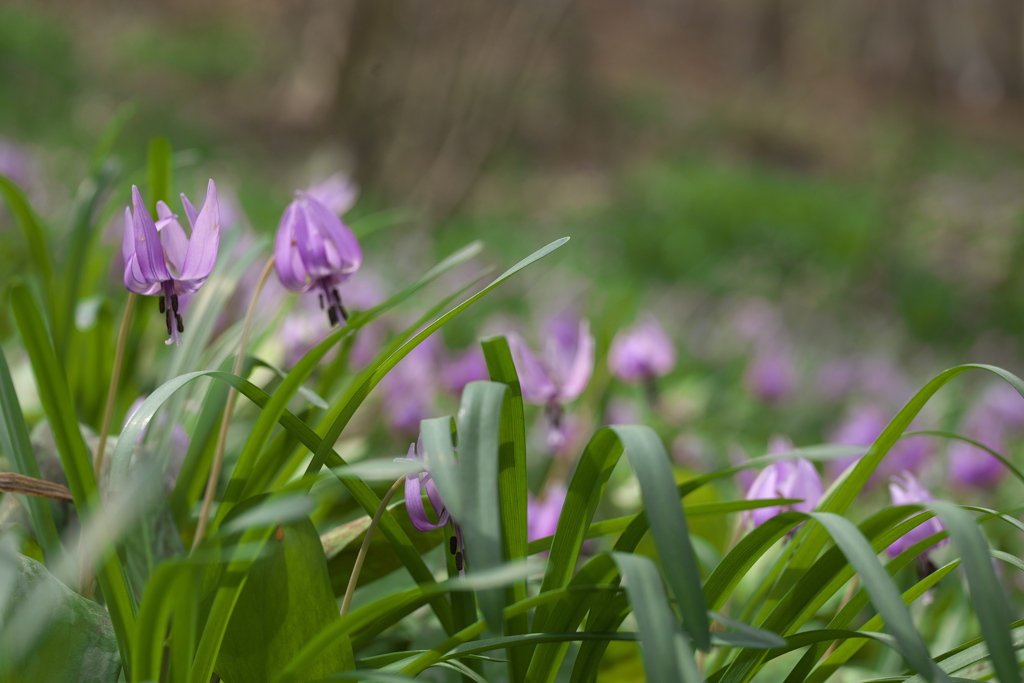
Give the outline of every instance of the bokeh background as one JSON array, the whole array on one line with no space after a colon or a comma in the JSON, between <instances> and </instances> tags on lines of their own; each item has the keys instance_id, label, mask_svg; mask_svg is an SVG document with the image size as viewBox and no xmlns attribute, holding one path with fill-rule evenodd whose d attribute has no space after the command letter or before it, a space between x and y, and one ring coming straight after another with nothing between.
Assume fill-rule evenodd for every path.
<instances>
[{"instance_id":1,"label":"bokeh background","mask_svg":"<svg viewBox=\"0 0 1024 683\"><path fill-rule=\"evenodd\" d=\"M1021 372L1019 336L1024 329L1024 3L1017 0L724 0L712 3L689 0L517 0L491 4L464 0L181 0L158 2L39 0L0 3L0 170L22 183L40 213L60 225L105 125L128 105L136 112L116 145L129 176L141 174L149 137L165 135L177 150L177 189L194 193L213 175L246 226L270 235L293 190L342 170L362 188L352 217L389 216L389 227L365 238L366 264L384 280L400 281L475 238L485 241L484 262L508 265L556 236L572 235L570 246L445 334L447 344L464 348L497 309L528 322L554 306L571 306L592 319L601 349L642 310L651 310L679 342L681 365L663 387L660 421L679 463L697 467L727 461L735 452L762 453L771 434L789 434L799 445L839 439L851 422L883 422L931 376L953 363L981 360ZM939 400L925 427L969 427L970 409L989 395L983 378ZM17 271L26 252L10 217L0 208L0 280ZM609 406L594 406L589 417L598 423ZM107 237L113 251L120 237L112 226ZM3 311L0 336L12 334ZM596 385L613 381L599 368Z\"/></svg>"}]
</instances>

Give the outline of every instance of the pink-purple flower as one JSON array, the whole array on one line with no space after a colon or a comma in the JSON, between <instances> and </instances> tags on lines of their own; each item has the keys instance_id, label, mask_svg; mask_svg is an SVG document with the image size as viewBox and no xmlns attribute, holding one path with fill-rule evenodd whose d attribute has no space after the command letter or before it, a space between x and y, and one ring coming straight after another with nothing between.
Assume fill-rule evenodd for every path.
<instances>
[{"instance_id":1,"label":"pink-purple flower","mask_svg":"<svg viewBox=\"0 0 1024 683\"><path fill-rule=\"evenodd\" d=\"M509 333L508 338L525 402L545 407L549 423L549 446L556 447L564 441L562 430L562 405L578 398L589 382L593 371L594 363L595 342L586 319L576 319L566 316L559 316L550 320L546 326L543 353L537 356L517 333Z\"/></svg>"},{"instance_id":2,"label":"pink-purple flower","mask_svg":"<svg viewBox=\"0 0 1024 683\"><path fill-rule=\"evenodd\" d=\"M451 521L455 534L449 540L450 553L454 555L457 569L463 572L464 544L461 529L451 516L430 473L425 470L407 475L405 483L405 495L406 509L412 524L419 531L427 532L442 528ZM396 462L411 462L422 466L424 453L422 438L409 446L406 458L396 459ZM431 519L427 512L422 499L425 491L437 521Z\"/></svg>"},{"instance_id":3,"label":"pink-purple flower","mask_svg":"<svg viewBox=\"0 0 1024 683\"><path fill-rule=\"evenodd\" d=\"M764 343L759 345L757 351L744 372L744 382L751 395L764 403L777 403L785 400L791 396L796 386L796 373L790 351L786 346L776 343Z\"/></svg>"},{"instance_id":4,"label":"pink-purple flower","mask_svg":"<svg viewBox=\"0 0 1024 683\"><path fill-rule=\"evenodd\" d=\"M554 485L547 490L542 499L538 499L530 493L527 503L527 538L529 542L554 535L566 499L567 491L563 485Z\"/></svg>"},{"instance_id":5,"label":"pink-purple flower","mask_svg":"<svg viewBox=\"0 0 1024 683\"><path fill-rule=\"evenodd\" d=\"M220 238L218 202L215 183L210 179L202 210L198 212L183 193L180 197L192 231L188 238L174 213L162 201L157 203L158 222L154 222L147 210L137 187L132 186L132 208L125 208L125 229L122 248L125 267L124 284L132 292L144 295L160 294L160 312L164 314L169 343L181 343L179 334L184 332L183 320L179 309L179 295L195 293L210 275L216 261Z\"/></svg>"},{"instance_id":6,"label":"pink-purple flower","mask_svg":"<svg viewBox=\"0 0 1024 683\"><path fill-rule=\"evenodd\" d=\"M320 290L320 307L326 309L332 326L347 318L337 286L349 278L361 266L362 256L360 245L351 230L326 206L308 193L298 192L283 214L275 240L275 264L280 281L288 289L299 292L305 292L315 287Z\"/></svg>"},{"instance_id":7,"label":"pink-purple flower","mask_svg":"<svg viewBox=\"0 0 1024 683\"><path fill-rule=\"evenodd\" d=\"M608 364L613 375L624 382L632 383L649 382L666 375L674 369L677 359L675 346L657 319L651 314L647 314L644 318L632 326L620 331L614 338L609 351Z\"/></svg>"},{"instance_id":8,"label":"pink-purple flower","mask_svg":"<svg viewBox=\"0 0 1024 683\"><path fill-rule=\"evenodd\" d=\"M751 500L774 499L778 498L797 499L802 501L790 505L759 508L744 512L744 519L756 526L760 525L777 515L790 510L809 512L813 510L822 496L823 488L821 478L813 464L805 459L800 458L793 460L781 460L768 466L758 474L748 490L745 499Z\"/></svg>"},{"instance_id":9,"label":"pink-purple flower","mask_svg":"<svg viewBox=\"0 0 1024 683\"><path fill-rule=\"evenodd\" d=\"M934 500L930 492L908 471L901 474L893 476L889 485L890 496L893 506L923 503ZM888 547L885 552L891 557L895 557L913 545L934 534L945 529L939 517L933 517L907 533ZM933 548L949 542L948 538L937 543Z\"/></svg>"}]
</instances>

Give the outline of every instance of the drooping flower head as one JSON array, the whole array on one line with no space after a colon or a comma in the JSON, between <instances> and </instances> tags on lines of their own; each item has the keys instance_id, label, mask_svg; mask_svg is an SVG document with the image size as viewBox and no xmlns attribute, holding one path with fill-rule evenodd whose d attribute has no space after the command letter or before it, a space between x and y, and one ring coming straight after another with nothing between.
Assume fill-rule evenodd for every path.
<instances>
[{"instance_id":1,"label":"drooping flower head","mask_svg":"<svg viewBox=\"0 0 1024 683\"><path fill-rule=\"evenodd\" d=\"M831 443L856 446L870 446L888 425L890 414L878 405L873 403L865 403L854 406L828 439ZM884 481L886 477L905 470L916 471L926 464L933 452L927 436L911 436L901 438L894 444L871 476L870 482L876 484ZM837 477L862 456L840 457L830 462L828 470L833 477Z\"/></svg>"},{"instance_id":2,"label":"drooping flower head","mask_svg":"<svg viewBox=\"0 0 1024 683\"><path fill-rule=\"evenodd\" d=\"M930 492L908 471L901 474L893 476L888 487L893 506L923 503L934 500ZM907 533L888 547L886 551L890 557L895 557L916 543L945 529L939 517L933 517ZM937 543L933 548L943 545L949 542L948 538Z\"/></svg>"},{"instance_id":3,"label":"drooping flower head","mask_svg":"<svg viewBox=\"0 0 1024 683\"><path fill-rule=\"evenodd\" d=\"M442 528L451 521L455 533L449 540L449 548L455 559L457 568L461 573L464 568L464 544L461 529L451 516L430 473L425 470L407 475L405 483L405 495L406 509L412 524L419 531L427 532ZM396 459L396 462L410 462L422 465L424 458L424 450L421 436L416 443L410 445L406 458ZM422 500L424 490L433 509L436 521L430 519Z\"/></svg>"},{"instance_id":4,"label":"drooping flower head","mask_svg":"<svg viewBox=\"0 0 1024 683\"><path fill-rule=\"evenodd\" d=\"M647 382L667 374L675 368L677 358L675 346L658 321L652 314L648 314L634 325L619 332L615 337L609 351L608 362L612 375L625 382L632 383Z\"/></svg>"},{"instance_id":5,"label":"drooping flower head","mask_svg":"<svg viewBox=\"0 0 1024 683\"><path fill-rule=\"evenodd\" d=\"M578 398L588 384L593 371L595 342L586 319L577 320L560 315L548 322L543 353L539 358L517 333L509 333L508 340L521 386L524 402L545 406L549 424L549 446L556 447L564 441L561 431L562 417L562 405Z\"/></svg>"},{"instance_id":6,"label":"drooping flower head","mask_svg":"<svg viewBox=\"0 0 1024 683\"><path fill-rule=\"evenodd\" d=\"M744 513L744 519L757 526L777 515L789 510L808 512L813 510L822 496L823 488L821 478L813 464L805 459L799 458L795 460L781 460L770 465L760 472L747 491L746 500L755 500L780 498L801 499L801 502L785 506L775 506L750 510Z\"/></svg>"},{"instance_id":7,"label":"drooping flower head","mask_svg":"<svg viewBox=\"0 0 1024 683\"><path fill-rule=\"evenodd\" d=\"M210 179L205 200L201 211L197 211L185 195L180 196L191 230L191 237L187 237L177 217L164 202L157 202L158 221L154 222L147 210L137 187L132 186L132 208L125 208L125 228L122 251L125 265L124 284L130 291L144 295L160 294L160 312L164 314L169 343L181 343L179 335L185 330L179 309L178 295L191 294L199 289L211 273L215 263L219 246L219 211L215 183Z\"/></svg>"},{"instance_id":8,"label":"drooping flower head","mask_svg":"<svg viewBox=\"0 0 1024 683\"><path fill-rule=\"evenodd\" d=\"M275 240L275 265L280 280L286 288L299 292L305 292L315 287L320 290L320 305L327 310L331 326L347 318L337 287L359 269L362 261L362 253L358 242L351 230L327 207L308 193L297 192L296 197L286 209L280 222Z\"/></svg>"}]
</instances>

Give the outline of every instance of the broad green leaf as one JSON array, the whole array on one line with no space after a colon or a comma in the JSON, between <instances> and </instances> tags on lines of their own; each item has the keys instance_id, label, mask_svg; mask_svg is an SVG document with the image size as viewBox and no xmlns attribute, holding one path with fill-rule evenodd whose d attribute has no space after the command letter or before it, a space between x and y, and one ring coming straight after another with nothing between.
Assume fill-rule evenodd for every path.
<instances>
[{"instance_id":1,"label":"broad green leaf","mask_svg":"<svg viewBox=\"0 0 1024 683\"><path fill-rule=\"evenodd\" d=\"M335 603L322 547L314 525L308 519L277 526L269 542L269 550L253 564L233 612L219 654L215 670L225 681L272 682L305 643L325 626L340 619ZM320 652L319 657L304 665L299 681L314 681L339 671L354 668L351 648L343 642Z\"/></svg>"},{"instance_id":2,"label":"broad green leaf","mask_svg":"<svg viewBox=\"0 0 1024 683\"><path fill-rule=\"evenodd\" d=\"M96 603L74 593L39 563L22 555L0 557L0 584L14 580L13 600L7 602L7 609L0 609L0 664L0 678L11 664L14 681L35 681L51 683L116 683L121 672L121 662L118 645L108 612Z\"/></svg>"}]
</instances>

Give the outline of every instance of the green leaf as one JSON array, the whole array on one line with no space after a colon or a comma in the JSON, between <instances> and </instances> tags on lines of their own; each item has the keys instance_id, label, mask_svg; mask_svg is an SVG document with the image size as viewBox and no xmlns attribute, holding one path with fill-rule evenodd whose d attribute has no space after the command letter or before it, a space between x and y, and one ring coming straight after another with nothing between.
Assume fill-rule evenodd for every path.
<instances>
[{"instance_id":1,"label":"green leaf","mask_svg":"<svg viewBox=\"0 0 1024 683\"><path fill-rule=\"evenodd\" d=\"M679 630L678 623L671 609L657 568L650 559L628 553L613 553L612 555L624 578L627 593L637 621L647 679L653 681L679 681L683 683L697 683L704 680L698 668L690 645Z\"/></svg>"},{"instance_id":2,"label":"green leaf","mask_svg":"<svg viewBox=\"0 0 1024 683\"><path fill-rule=\"evenodd\" d=\"M231 617L214 669L224 680L271 683L306 642L327 625L340 619L335 603L322 546L313 523L308 518L278 527L269 542L269 549L252 566ZM292 680L314 681L336 672L354 669L351 647L343 642L320 652L318 657L305 664L300 675Z\"/></svg>"},{"instance_id":3,"label":"green leaf","mask_svg":"<svg viewBox=\"0 0 1024 683\"><path fill-rule=\"evenodd\" d=\"M902 600L901 595L890 577L878 560L874 550L857 528L843 517L830 513L808 513L813 518L826 528L837 545L857 572L867 591L875 608L884 619L888 629L898 643L909 664L929 681L945 681L949 678L932 660L925 644Z\"/></svg>"},{"instance_id":4,"label":"green leaf","mask_svg":"<svg viewBox=\"0 0 1024 683\"><path fill-rule=\"evenodd\" d=\"M504 383L508 388L502 407L501 430L501 441L499 449L499 495L501 510L501 534L505 560L519 560L528 556L527 535L527 497L526 426L521 387L506 337L499 336L483 340L482 347L492 381ZM530 651L524 647L508 651L510 681L522 681L529 665ZM529 633L529 618L524 615L505 621L505 634L511 636ZM509 587L505 603L514 604L527 596L525 582Z\"/></svg>"},{"instance_id":5,"label":"green leaf","mask_svg":"<svg viewBox=\"0 0 1024 683\"><path fill-rule=\"evenodd\" d=\"M327 558L332 585L337 596L343 595L347 587L349 576L371 520L371 516L363 516L320 535ZM375 534L371 541L369 550L356 587L361 586L382 578L403 566L401 558L397 555L389 542L381 536ZM389 507L389 513L412 541L417 551L422 555L440 544L444 537L442 531L421 532L414 528L405 510L405 502L401 501Z\"/></svg>"},{"instance_id":6,"label":"green leaf","mask_svg":"<svg viewBox=\"0 0 1024 683\"><path fill-rule=\"evenodd\" d=\"M678 496L671 464L660 439L651 428L638 426L616 426L611 428L621 440L630 463L640 484L645 510L664 570L682 613L684 628L697 647L705 651L710 649L710 627L697 559L691 542L684 512Z\"/></svg>"},{"instance_id":7,"label":"green leaf","mask_svg":"<svg viewBox=\"0 0 1024 683\"><path fill-rule=\"evenodd\" d=\"M90 456L79 428L66 379L50 345L42 319L29 291L24 284L14 283L10 293L11 307L34 373L42 405L49 420L76 509L83 520L88 521L98 505L98 493ZM96 559L96 574L105 598L124 662L128 661L135 630L134 602L122 568L115 553L105 553Z\"/></svg>"},{"instance_id":8,"label":"green leaf","mask_svg":"<svg viewBox=\"0 0 1024 683\"><path fill-rule=\"evenodd\" d=\"M7 454L15 472L38 479L42 478L30 440L29 434L2 348L0 348L0 452ZM61 548L58 534L49 504L45 499L34 496L18 496L19 502L28 510L36 539L42 548L48 562L54 561L60 553Z\"/></svg>"},{"instance_id":9,"label":"green leaf","mask_svg":"<svg viewBox=\"0 0 1024 683\"><path fill-rule=\"evenodd\" d=\"M57 306L53 263L45 229L20 188L7 177L0 175L0 190L17 224L20 228L28 246L30 255L41 282L46 303L46 308L51 320L56 319Z\"/></svg>"},{"instance_id":10,"label":"green leaf","mask_svg":"<svg viewBox=\"0 0 1024 683\"><path fill-rule=\"evenodd\" d=\"M991 656L993 666L1001 683L1019 683L1021 679L1014 647L1009 630L1013 619L1009 598L995 573L988 544L973 518L965 511L954 505L943 501L936 501L928 504L938 514L961 555L972 602Z\"/></svg>"},{"instance_id":11,"label":"green leaf","mask_svg":"<svg viewBox=\"0 0 1024 683\"><path fill-rule=\"evenodd\" d=\"M13 600L8 601L6 610L0 601L0 630L4 635L0 640L0 678L12 664L13 681L37 681L51 683L117 683L121 670L121 661L109 614L101 606L74 593L36 561L21 555L10 556L5 552L0 558L0 582L13 581Z\"/></svg>"}]
</instances>

